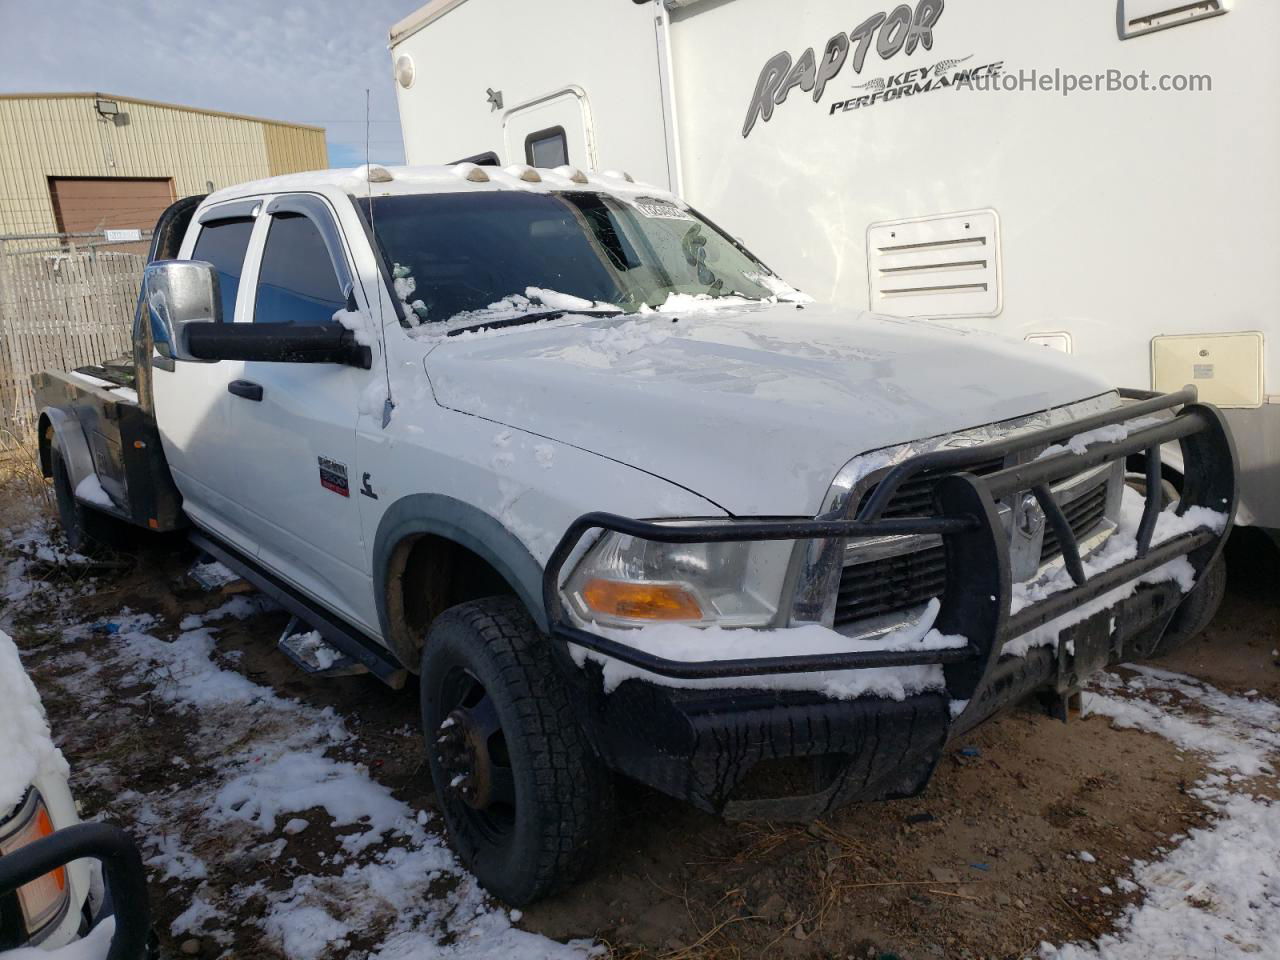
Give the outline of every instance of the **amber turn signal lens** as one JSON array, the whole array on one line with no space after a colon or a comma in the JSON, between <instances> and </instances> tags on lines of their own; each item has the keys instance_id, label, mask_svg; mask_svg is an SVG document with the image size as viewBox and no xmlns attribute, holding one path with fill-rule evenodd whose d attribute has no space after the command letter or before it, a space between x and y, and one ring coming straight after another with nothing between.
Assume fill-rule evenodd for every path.
<instances>
[{"instance_id":1,"label":"amber turn signal lens","mask_svg":"<svg viewBox=\"0 0 1280 960\"><path fill-rule=\"evenodd\" d=\"M674 585L636 583L593 578L587 582L582 592L582 598L592 611L614 617L643 620L697 621L703 619L703 613L695 597L687 590Z\"/></svg>"},{"instance_id":2,"label":"amber turn signal lens","mask_svg":"<svg viewBox=\"0 0 1280 960\"><path fill-rule=\"evenodd\" d=\"M36 835L41 839L52 835L55 831L50 815L42 805L38 811L36 819ZM46 877L52 877L59 891L65 890L66 884L66 872L64 868L59 867Z\"/></svg>"},{"instance_id":3,"label":"amber turn signal lens","mask_svg":"<svg viewBox=\"0 0 1280 960\"><path fill-rule=\"evenodd\" d=\"M58 920L68 903L68 875L65 867L58 868L18 888L17 899L22 913L21 922L28 936L32 936ZM35 843L53 834L55 827L42 799L33 789L26 800L25 821L15 830L0 839L0 857L5 856L30 844Z\"/></svg>"}]
</instances>

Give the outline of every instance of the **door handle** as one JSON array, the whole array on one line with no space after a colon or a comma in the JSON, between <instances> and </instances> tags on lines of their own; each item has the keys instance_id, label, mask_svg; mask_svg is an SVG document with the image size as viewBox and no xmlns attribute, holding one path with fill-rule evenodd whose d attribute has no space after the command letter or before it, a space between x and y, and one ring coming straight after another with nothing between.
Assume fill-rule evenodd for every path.
<instances>
[{"instance_id":1,"label":"door handle","mask_svg":"<svg viewBox=\"0 0 1280 960\"><path fill-rule=\"evenodd\" d=\"M228 384L228 392L232 394L252 401L259 402L263 399L263 389L261 385L247 380L234 380Z\"/></svg>"}]
</instances>

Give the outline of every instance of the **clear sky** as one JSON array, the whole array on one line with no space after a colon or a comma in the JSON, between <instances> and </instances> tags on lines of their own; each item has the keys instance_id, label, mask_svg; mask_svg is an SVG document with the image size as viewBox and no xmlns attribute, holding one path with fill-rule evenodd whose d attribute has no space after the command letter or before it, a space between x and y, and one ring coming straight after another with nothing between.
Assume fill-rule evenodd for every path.
<instances>
[{"instance_id":1,"label":"clear sky","mask_svg":"<svg viewBox=\"0 0 1280 960\"><path fill-rule=\"evenodd\" d=\"M97 91L323 126L326 130L331 166L362 164L365 150L365 90L371 90L370 154L373 162L400 163L403 155L387 36L391 25L420 6L423 0L312 0L306 3L271 0L0 0L0 92Z\"/></svg>"}]
</instances>

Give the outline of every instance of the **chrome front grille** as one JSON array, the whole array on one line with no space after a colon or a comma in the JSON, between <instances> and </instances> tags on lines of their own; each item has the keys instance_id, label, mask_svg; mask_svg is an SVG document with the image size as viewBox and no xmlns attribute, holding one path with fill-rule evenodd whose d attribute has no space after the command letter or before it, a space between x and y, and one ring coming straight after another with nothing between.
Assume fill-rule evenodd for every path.
<instances>
[{"instance_id":1,"label":"chrome front grille","mask_svg":"<svg viewBox=\"0 0 1280 960\"><path fill-rule=\"evenodd\" d=\"M890 537L875 541L849 541L839 583L833 625L839 627L861 622L872 628L890 628L918 616L920 607L933 597L941 598L945 591L945 551L938 537ZM1096 468L1062 483L1054 489L1070 527L1082 546L1090 538L1114 529L1106 514L1121 478L1114 468ZM937 476L921 476L903 485L883 513L888 519L930 515ZM1028 568L1044 567L1061 557L1061 549L1052 527L1044 525L1038 551L1034 542L1015 542L1012 552L1033 550L1027 560ZM999 471L1005 464L999 459L974 465L970 472L980 475ZM1012 536L1011 509L1002 506L1001 513ZM864 504L875 489L872 485L859 501Z\"/></svg>"},{"instance_id":2,"label":"chrome front grille","mask_svg":"<svg viewBox=\"0 0 1280 960\"><path fill-rule=\"evenodd\" d=\"M1078 540L1083 540L1105 519L1108 499L1108 485L1105 481L1063 506L1063 512L1071 529ZM1048 563L1062 555L1056 532L1051 526L1046 526L1040 556L1041 564Z\"/></svg>"},{"instance_id":3,"label":"chrome front grille","mask_svg":"<svg viewBox=\"0 0 1280 960\"><path fill-rule=\"evenodd\" d=\"M939 477L926 472L904 482L899 488L883 513L884 519L898 519L906 517L920 517L932 515L933 506L933 491ZM1004 463L1003 458L993 458L975 465L967 471L979 476L990 474L1003 469ZM859 510L869 500L876 490L876 484L868 489L859 502Z\"/></svg>"},{"instance_id":4,"label":"chrome front grille","mask_svg":"<svg viewBox=\"0 0 1280 960\"><path fill-rule=\"evenodd\" d=\"M943 544L875 560L847 565L841 577L834 621L837 626L872 617L912 610L934 597L941 597L945 586L945 557Z\"/></svg>"}]
</instances>

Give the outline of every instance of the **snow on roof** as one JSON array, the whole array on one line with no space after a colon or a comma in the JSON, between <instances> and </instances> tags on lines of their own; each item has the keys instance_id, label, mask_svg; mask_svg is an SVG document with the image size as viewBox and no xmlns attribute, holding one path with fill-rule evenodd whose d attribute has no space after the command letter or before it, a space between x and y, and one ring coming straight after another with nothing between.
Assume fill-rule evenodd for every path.
<instances>
[{"instance_id":1,"label":"snow on roof","mask_svg":"<svg viewBox=\"0 0 1280 960\"><path fill-rule=\"evenodd\" d=\"M582 172L564 166L554 169L536 168L537 180L528 179L528 171L536 169L520 164L502 168L463 163L452 165L420 166L365 166L288 174L226 187L209 195L206 204L253 196L288 192L336 189L353 196L377 196L493 190L515 190L544 193L565 190L590 190L624 197L647 196L675 200L670 191L653 185L633 182L616 172ZM469 179L467 174L483 170L484 180ZM381 179L384 171L391 179Z\"/></svg>"},{"instance_id":2,"label":"snow on roof","mask_svg":"<svg viewBox=\"0 0 1280 960\"><path fill-rule=\"evenodd\" d=\"M43 774L67 776L69 768L61 753L53 743L50 730L38 692L22 665L16 645L6 633L0 630L0 731L4 732L0 740L0 817L7 815L18 803L37 777Z\"/></svg>"}]
</instances>

